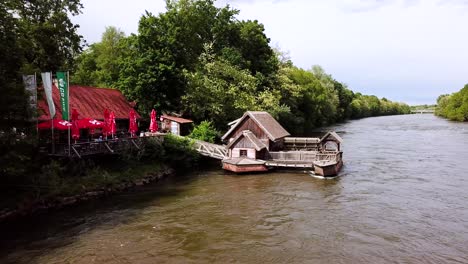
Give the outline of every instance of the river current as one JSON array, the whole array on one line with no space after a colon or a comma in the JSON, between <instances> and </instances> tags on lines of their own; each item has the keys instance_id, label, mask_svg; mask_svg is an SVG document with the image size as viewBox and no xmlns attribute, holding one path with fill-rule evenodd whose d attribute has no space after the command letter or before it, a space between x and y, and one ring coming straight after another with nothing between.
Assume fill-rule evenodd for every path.
<instances>
[{"instance_id":1,"label":"river current","mask_svg":"<svg viewBox=\"0 0 468 264\"><path fill-rule=\"evenodd\" d=\"M174 177L136 191L119 194L22 221L0 231L0 263L468 263L468 124L451 122L427 114L370 118L352 121L327 128L334 129L343 137L344 160L345 164L340 177L330 180L318 179L299 171L294 172L278 171L271 173L239 176L224 172L218 167L182 177Z\"/></svg>"}]
</instances>

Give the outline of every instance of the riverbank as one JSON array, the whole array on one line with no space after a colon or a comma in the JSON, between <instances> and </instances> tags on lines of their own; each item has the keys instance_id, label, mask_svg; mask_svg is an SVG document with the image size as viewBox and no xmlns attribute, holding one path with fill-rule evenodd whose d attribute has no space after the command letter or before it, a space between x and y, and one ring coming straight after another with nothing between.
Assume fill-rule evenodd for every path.
<instances>
[{"instance_id":1,"label":"riverbank","mask_svg":"<svg viewBox=\"0 0 468 264\"><path fill-rule=\"evenodd\" d=\"M162 143L156 140L147 142L141 149L129 152L122 155L104 155L83 159L55 159L43 157L30 160L29 164L21 164L25 172L19 176L12 174L4 178L5 182L1 187L0 202L0 222L30 215L40 211L45 211L51 209L57 209L84 201L124 191L156 181L168 176L183 172L198 165L198 153L194 151L191 140L169 136ZM14 164L18 166L19 159Z\"/></svg>"},{"instance_id":2,"label":"riverbank","mask_svg":"<svg viewBox=\"0 0 468 264\"><path fill-rule=\"evenodd\" d=\"M0 210L0 223L13 220L14 219L53 209L53 210L60 209L66 206L70 206L87 200L99 198L120 192L127 191L134 188L158 181L166 177L174 174L174 169L166 167L155 166L155 172L150 168L154 166L147 166L148 172L144 173L143 176L132 179L128 179L120 181L116 181L110 184L83 189L79 192L72 195L61 195L51 196L32 201L27 199L22 201L17 207L12 209L8 208Z\"/></svg>"}]
</instances>

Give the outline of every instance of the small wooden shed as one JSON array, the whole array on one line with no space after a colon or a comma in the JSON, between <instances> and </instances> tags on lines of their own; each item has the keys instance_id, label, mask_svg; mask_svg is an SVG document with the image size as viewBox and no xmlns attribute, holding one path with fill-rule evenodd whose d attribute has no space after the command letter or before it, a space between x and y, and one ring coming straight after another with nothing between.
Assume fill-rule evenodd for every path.
<instances>
[{"instance_id":1,"label":"small wooden shed","mask_svg":"<svg viewBox=\"0 0 468 264\"><path fill-rule=\"evenodd\" d=\"M184 136L189 134L192 127L193 120L192 122L192 120L174 116L166 115L162 115L161 118L161 127L162 131L181 136Z\"/></svg>"}]
</instances>

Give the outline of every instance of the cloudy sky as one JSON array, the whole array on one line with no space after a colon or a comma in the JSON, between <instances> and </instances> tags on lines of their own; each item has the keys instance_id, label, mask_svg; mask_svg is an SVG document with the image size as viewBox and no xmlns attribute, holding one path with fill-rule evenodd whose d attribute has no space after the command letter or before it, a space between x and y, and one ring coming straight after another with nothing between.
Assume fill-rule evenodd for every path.
<instances>
[{"instance_id":1,"label":"cloudy sky","mask_svg":"<svg viewBox=\"0 0 468 264\"><path fill-rule=\"evenodd\" d=\"M287 53L296 65L308 69L317 64L321 66L337 80L347 84L353 90L411 104L426 104L434 103L438 95L458 91L468 82L468 0L219 0L216 5L223 5L227 3L240 10L239 19L256 19L265 25L266 33L271 40L271 45ZM89 44L98 41L106 26L115 26L121 28L127 34L136 33L139 17L147 10L155 14L165 12L165 0L81 0L84 5L83 14L74 18L74 22L80 24L80 32Z\"/></svg>"}]
</instances>

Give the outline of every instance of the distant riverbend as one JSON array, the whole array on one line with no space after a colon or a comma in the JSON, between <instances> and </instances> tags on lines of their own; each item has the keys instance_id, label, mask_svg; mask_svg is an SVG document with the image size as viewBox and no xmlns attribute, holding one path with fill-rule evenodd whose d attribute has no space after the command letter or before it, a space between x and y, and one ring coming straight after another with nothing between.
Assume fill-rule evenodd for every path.
<instances>
[{"instance_id":1,"label":"distant riverbend","mask_svg":"<svg viewBox=\"0 0 468 264\"><path fill-rule=\"evenodd\" d=\"M236 176L217 168L180 178L173 177L153 185L144 186L141 191L120 194L99 200L86 202L81 205L2 227L0 239L0 263L280 263L468 263L468 124L451 122L428 114L379 117L352 121L324 129L335 129L343 138L345 166L340 177L333 180L320 180L303 173L287 172Z\"/></svg>"}]
</instances>

